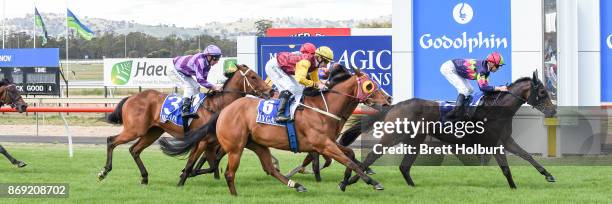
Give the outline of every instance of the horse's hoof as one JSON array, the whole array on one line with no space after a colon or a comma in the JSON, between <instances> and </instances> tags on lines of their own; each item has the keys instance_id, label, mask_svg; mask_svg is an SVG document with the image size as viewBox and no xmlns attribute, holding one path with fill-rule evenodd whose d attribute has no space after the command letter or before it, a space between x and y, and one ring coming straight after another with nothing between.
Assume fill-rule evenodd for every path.
<instances>
[{"instance_id":1,"label":"horse's hoof","mask_svg":"<svg viewBox=\"0 0 612 204\"><path fill-rule=\"evenodd\" d=\"M371 169L368 169L364 172L368 175L373 175L377 173Z\"/></svg>"},{"instance_id":2,"label":"horse's hoof","mask_svg":"<svg viewBox=\"0 0 612 204\"><path fill-rule=\"evenodd\" d=\"M98 180L99 182L105 179L106 176L102 173L104 172L100 172L98 175Z\"/></svg>"},{"instance_id":3,"label":"horse's hoof","mask_svg":"<svg viewBox=\"0 0 612 204\"><path fill-rule=\"evenodd\" d=\"M344 182L340 182L338 185L339 189L343 192L345 192L347 186Z\"/></svg>"},{"instance_id":4,"label":"horse's hoof","mask_svg":"<svg viewBox=\"0 0 612 204\"><path fill-rule=\"evenodd\" d=\"M296 191L301 193L302 192L307 192L307 189L303 186L299 185L301 186L296 187Z\"/></svg>"},{"instance_id":5,"label":"horse's hoof","mask_svg":"<svg viewBox=\"0 0 612 204\"><path fill-rule=\"evenodd\" d=\"M548 182L556 182L556 179L551 175L549 175L545 177Z\"/></svg>"},{"instance_id":6,"label":"horse's hoof","mask_svg":"<svg viewBox=\"0 0 612 204\"><path fill-rule=\"evenodd\" d=\"M22 161L18 161L15 165L19 168L23 168L24 167L28 165L26 163Z\"/></svg>"},{"instance_id":7,"label":"horse's hoof","mask_svg":"<svg viewBox=\"0 0 612 204\"><path fill-rule=\"evenodd\" d=\"M376 184L375 186L374 184L374 189L377 190L384 190L384 187L380 184Z\"/></svg>"},{"instance_id":8,"label":"horse's hoof","mask_svg":"<svg viewBox=\"0 0 612 204\"><path fill-rule=\"evenodd\" d=\"M142 185L147 185L148 183L148 179L143 179L141 182Z\"/></svg>"}]
</instances>

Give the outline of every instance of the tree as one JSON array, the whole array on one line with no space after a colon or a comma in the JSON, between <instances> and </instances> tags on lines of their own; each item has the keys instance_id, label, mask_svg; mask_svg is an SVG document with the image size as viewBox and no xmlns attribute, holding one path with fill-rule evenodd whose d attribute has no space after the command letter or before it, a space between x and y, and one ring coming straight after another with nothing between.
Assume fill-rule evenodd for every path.
<instances>
[{"instance_id":1,"label":"tree","mask_svg":"<svg viewBox=\"0 0 612 204\"><path fill-rule=\"evenodd\" d=\"M198 53L201 51L198 49L194 49L196 50L188 50L184 52L184 55L193 55Z\"/></svg>"},{"instance_id":2,"label":"tree","mask_svg":"<svg viewBox=\"0 0 612 204\"><path fill-rule=\"evenodd\" d=\"M259 36L265 36L267 29L271 28L273 23L272 21L266 19L262 19L255 22L255 26L257 30L256 35Z\"/></svg>"},{"instance_id":3,"label":"tree","mask_svg":"<svg viewBox=\"0 0 612 204\"><path fill-rule=\"evenodd\" d=\"M158 51L155 51L148 53L146 57L149 58L157 58L159 57L159 53Z\"/></svg>"},{"instance_id":4,"label":"tree","mask_svg":"<svg viewBox=\"0 0 612 204\"><path fill-rule=\"evenodd\" d=\"M172 56L170 51L167 49L163 48L158 51L160 59L161 58L167 58Z\"/></svg>"},{"instance_id":5,"label":"tree","mask_svg":"<svg viewBox=\"0 0 612 204\"><path fill-rule=\"evenodd\" d=\"M223 51L224 56L232 57L236 56L236 52L237 42L234 40L224 39L207 35L202 35L190 38L186 38L173 35L163 38L157 38L141 32L132 32L127 35L127 55L131 58L151 57L158 58L172 57L187 54L193 54L200 52L199 47L204 47L211 44L219 46ZM87 57L89 59L116 58L121 58L125 57L125 34L121 35L113 32L99 32L96 36L88 41L78 37L69 36L69 59L83 59ZM6 36L5 48L33 48L33 37L23 32L14 32ZM60 48L60 59L66 59L65 47L66 43L64 35L57 37L51 36L44 48ZM37 40L37 47L40 48L40 40Z\"/></svg>"},{"instance_id":6,"label":"tree","mask_svg":"<svg viewBox=\"0 0 612 204\"><path fill-rule=\"evenodd\" d=\"M128 57L131 58L138 58L140 56L139 52L135 50L132 50L128 52Z\"/></svg>"},{"instance_id":7,"label":"tree","mask_svg":"<svg viewBox=\"0 0 612 204\"><path fill-rule=\"evenodd\" d=\"M358 28L390 28L392 27L392 23L389 21L385 21L381 22L362 22L357 25Z\"/></svg>"}]
</instances>

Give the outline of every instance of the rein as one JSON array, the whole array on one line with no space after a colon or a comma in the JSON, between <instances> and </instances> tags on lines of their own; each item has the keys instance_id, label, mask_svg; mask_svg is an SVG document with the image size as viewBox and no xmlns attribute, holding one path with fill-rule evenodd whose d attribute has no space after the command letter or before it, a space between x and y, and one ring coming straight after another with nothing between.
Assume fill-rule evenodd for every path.
<instances>
[{"instance_id":1,"label":"rein","mask_svg":"<svg viewBox=\"0 0 612 204\"><path fill-rule=\"evenodd\" d=\"M521 97L517 95L512 92L508 91L504 92L500 92L496 97L491 106L495 106L497 103L502 94L508 94L519 100L521 103L522 104L523 104L529 101L528 100ZM485 119L486 117L491 110L489 108L484 116ZM533 94L533 90L530 94L530 96L528 98Z\"/></svg>"},{"instance_id":2,"label":"rein","mask_svg":"<svg viewBox=\"0 0 612 204\"><path fill-rule=\"evenodd\" d=\"M521 101L521 105L522 104L527 102L527 100L522 98L511 92L506 92L509 94L514 97L520 101Z\"/></svg>"},{"instance_id":3,"label":"rein","mask_svg":"<svg viewBox=\"0 0 612 204\"><path fill-rule=\"evenodd\" d=\"M381 90L377 84L371 80L365 79L367 80L363 81L362 77L357 77L357 90L355 96L331 89L328 89L327 92L341 95L357 101L360 103L366 102L369 97L375 92ZM324 95L322 91L320 91L324 103L326 107L327 111L322 110L318 108L312 107L302 103L298 102L298 104L302 106L313 110L314 111L330 117L339 121L345 120L346 121L348 117L346 118L335 115L329 112L327 105L327 102ZM367 91L370 93L364 93L364 85L369 85L368 83L372 84L373 88Z\"/></svg>"},{"instance_id":4,"label":"rein","mask_svg":"<svg viewBox=\"0 0 612 204\"><path fill-rule=\"evenodd\" d=\"M340 117L329 112L322 110L318 108L309 106L300 102L297 102L297 104L310 109L314 111L327 116L337 120L339 121L346 120L346 119Z\"/></svg>"},{"instance_id":5,"label":"rein","mask_svg":"<svg viewBox=\"0 0 612 204\"><path fill-rule=\"evenodd\" d=\"M256 90L249 80L248 80L246 75L252 70L248 68L247 69L247 70L243 72L242 70L238 70L240 73L243 79L243 91L225 90L215 92L220 94L231 93L239 94L243 97L250 93L247 92L247 87L254 91L252 92L259 97L262 95L260 91ZM206 106L202 106L210 112L215 113L212 108ZM223 98L224 95L219 96Z\"/></svg>"}]
</instances>

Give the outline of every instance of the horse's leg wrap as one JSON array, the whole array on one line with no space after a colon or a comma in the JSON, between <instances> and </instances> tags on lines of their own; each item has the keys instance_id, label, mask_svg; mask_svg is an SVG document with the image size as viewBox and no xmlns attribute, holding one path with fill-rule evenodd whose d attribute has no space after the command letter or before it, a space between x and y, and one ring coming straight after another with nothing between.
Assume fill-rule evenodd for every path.
<instances>
[{"instance_id":1,"label":"horse's leg wrap","mask_svg":"<svg viewBox=\"0 0 612 204\"><path fill-rule=\"evenodd\" d=\"M287 186L290 188L295 188L297 192L305 192L307 191L305 187L302 185L290 179L289 178Z\"/></svg>"}]
</instances>

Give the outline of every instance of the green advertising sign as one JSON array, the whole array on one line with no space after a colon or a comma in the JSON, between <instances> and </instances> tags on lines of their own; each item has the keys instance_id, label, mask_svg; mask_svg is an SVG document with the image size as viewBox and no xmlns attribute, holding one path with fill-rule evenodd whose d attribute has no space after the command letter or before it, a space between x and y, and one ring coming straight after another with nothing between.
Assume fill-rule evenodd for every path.
<instances>
[{"instance_id":1,"label":"green advertising sign","mask_svg":"<svg viewBox=\"0 0 612 204\"><path fill-rule=\"evenodd\" d=\"M113 84L118 85L124 85L128 83L130 79L132 64L132 60L128 61L117 63L112 67L111 76L111 80Z\"/></svg>"}]
</instances>

